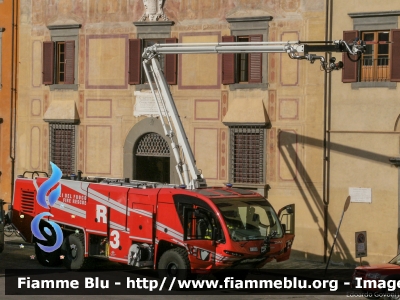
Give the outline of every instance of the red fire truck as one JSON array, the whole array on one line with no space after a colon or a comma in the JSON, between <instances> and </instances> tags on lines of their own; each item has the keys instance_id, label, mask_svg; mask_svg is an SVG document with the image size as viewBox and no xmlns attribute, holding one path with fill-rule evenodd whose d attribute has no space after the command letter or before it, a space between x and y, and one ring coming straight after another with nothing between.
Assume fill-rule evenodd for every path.
<instances>
[{"instance_id":1,"label":"red fire truck","mask_svg":"<svg viewBox=\"0 0 400 300\"><path fill-rule=\"evenodd\" d=\"M31 172L16 178L13 205L12 221L26 241L35 243L36 257L41 264L51 266L63 261L69 269L79 269L84 267L90 257L106 259L138 267L150 267L166 271L168 275L186 278L191 274L206 273L217 270L242 268L247 269L259 268L271 260L283 261L289 258L294 237L294 205L286 205L277 215L270 203L259 194L250 190L240 189L231 186L210 188L195 164L194 157L167 84L159 63L159 54L195 53L280 52L287 53L292 59L320 60L322 69L328 72L339 69L344 65L331 58L327 63L324 57L307 53L311 51L326 51L346 52L359 57L364 48L359 41L349 44L343 41L324 42L310 45L295 42L228 43L206 44L157 44L145 49L143 64L166 136L170 138L171 147L177 163L176 168L181 182L186 188L176 185L155 183L126 179L91 178L74 180L61 179L52 189L61 186L61 193L57 201L47 210L36 202L38 190L48 179L39 172ZM52 216L48 218L62 228L64 239L61 247L53 252L44 252L30 229L33 218L42 212L49 212ZM55 245L56 234L43 219L39 224L39 228L46 240L39 242L45 246Z\"/></svg>"},{"instance_id":2,"label":"red fire truck","mask_svg":"<svg viewBox=\"0 0 400 300\"><path fill-rule=\"evenodd\" d=\"M283 226L274 210L267 200L255 192L232 187L204 188L190 190L175 186L129 180L104 180L99 183L75 180L60 180L61 195L49 212L55 216L50 218L61 226L65 239L60 249L50 253L44 252L36 244L35 248L37 258L41 264L51 266L60 262L60 255L68 268L77 269L83 268L87 257L103 258L137 267L151 267L168 270L172 272L176 269L187 272L202 273L218 269L241 267L249 269L260 267L273 259L280 261L288 259L294 237L294 206L286 206L280 213L289 223ZM43 177L30 178L17 178L13 210L13 223L27 241L35 242L30 225L34 217L46 210L36 203L37 190L47 178ZM50 246L55 242L54 231L50 236L42 230Z\"/></svg>"}]
</instances>

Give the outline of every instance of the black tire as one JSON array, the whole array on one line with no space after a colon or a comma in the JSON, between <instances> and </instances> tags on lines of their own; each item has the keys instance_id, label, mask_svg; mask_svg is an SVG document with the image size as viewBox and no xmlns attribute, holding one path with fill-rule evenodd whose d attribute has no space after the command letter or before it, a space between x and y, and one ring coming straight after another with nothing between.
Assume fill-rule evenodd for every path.
<instances>
[{"instance_id":1,"label":"black tire","mask_svg":"<svg viewBox=\"0 0 400 300\"><path fill-rule=\"evenodd\" d=\"M78 270L84 268L85 262L84 234L70 234L65 238L61 247L61 255L63 255L63 262L66 268L74 270Z\"/></svg>"},{"instance_id":2,"label":"black tire","mask_svg":"<svg viewBox=\"0 0 400 300\"><path fill-rule=\"evenodd\" d=\"M35 254L37 259L40 264L44 266L51 267L57 266L61 264L60 253L61 255L60 249L58 249L52 252L46 252L41 249L38 245L36 241L35 244ZM50 244L53 241L49 240ZM54 244L55 240L53 243Z\"/></svg>"},{"instance_id":3,"label":"black tire","mask_svg":"<svg viewBox=\"0 0 400 300\"><path fill-rule=\"evenodd\" d=\"M51 267L57 266L61 264L60 254L61 254L60 248L52 252L46 252L41 249L38 245L38 243L44 246L53 246L56 242L56 233L53 227L49 226L47 222L41 221L39 224L39 229L42 234L46 239L46 241L42 241L34 238L35 246L35 255L39 263L44 266ZM44 229L47 228L52 232L50 236Z\"/></svg>"},{"instance_id":4,"label":"black tire","mask_svg":"<svg viewBox=\"0 0 400 300\"><path fill-rule=\"evenodd\" d=\"M14 229L11 224L4 226L4 235L7 237L11 237L14 231Z\"/></svg>"},{"instance_id":5,"label":"black tire","mask_svg":"<svg viewBox=\"0 0 400 300\"><path fill-rule=\"evenodd\" d=\"M161 278L167 277L169 279L175 278L179 280L185 280L191 278L190 263L187 254L186 250L182 248L174 248L163 253L160 259L158 264L159 274Z\"/></svg>"}]
</instances>

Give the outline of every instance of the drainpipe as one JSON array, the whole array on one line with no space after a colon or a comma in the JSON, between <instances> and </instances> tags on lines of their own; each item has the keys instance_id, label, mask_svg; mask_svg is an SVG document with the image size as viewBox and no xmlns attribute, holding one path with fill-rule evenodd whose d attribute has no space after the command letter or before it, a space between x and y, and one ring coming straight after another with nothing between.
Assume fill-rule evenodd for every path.
<instances>
[{"instance_id":1,"label":"drainpipe","mask_svg":"<svg viewBox=\"0 0 400 300\"><path fill-rule=\"evenodd\" d=\"M11 205L13 202L14 187L15 165L15 157L16 135L16 80L17 82L16 76L17 72L16 71L17 66L15 62L16 58L15 52L17 48L15 44L15 38L17 30L17 18L16 11L18 11L18 7L15 3L15 0L12 0L12 27L11 32L12 38L11 47L11 84L10 107L10 149L9 147L10 154L9 154L11 161Z\"/></svg>"},{"instance_id":2,"label":"drainpipe","mask_svg":"<svg viewBox=\"0 0 400 300\"><path fill-rule=\"evenodd\" d=\"M330 185L330 140L331 118L331 75L325 72L324 75L324 125L323 156L323 194L324 216L324 261L326 264L327 258L327 252L329 248L328 241L328 236L329 230L328 223L330 195L329 187ZM332 40L332 27L333 5L333 0L326 0L325 29L325 40ZM326 61L330 61L331 53L326 53L325 57Z\"/></svg>"}]
</instances>

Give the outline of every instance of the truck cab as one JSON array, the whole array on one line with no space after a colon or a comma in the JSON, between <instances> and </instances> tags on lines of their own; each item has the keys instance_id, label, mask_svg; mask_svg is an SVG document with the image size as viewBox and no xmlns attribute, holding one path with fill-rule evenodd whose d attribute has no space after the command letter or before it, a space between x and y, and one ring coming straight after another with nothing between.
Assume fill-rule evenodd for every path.
<instances>
[{"instance_id":1,"label":"truck cab","mask_svg":"<svg viewBox=\"0 0 400 300\"><path fill-rule=\"evenodd\" d=\"M165 201L159 201L159 209L170 211L168 218L179 220L173 229L183 233L182 241L188 249L187 254L192 273L207 273L227 269L251 269L260 268L272 260L283 261L289 258L294 237L294 205L287 205L277 214L269 202L255 191L231 188L210 187L181 192L175 192L168 197L169 190L160 191L158 199L165 199L172 198L173 202ZM156 235L163 245L162 240L167 240L161 232ZM176 264L177 269L182 269L182 265ZM173 210L178 214L174 217ZM163 261L162 254L159 262ZM164 269L165 265L158 268ZM161 219L159 223L165 223Z\"/></svg>"}]
</instances>

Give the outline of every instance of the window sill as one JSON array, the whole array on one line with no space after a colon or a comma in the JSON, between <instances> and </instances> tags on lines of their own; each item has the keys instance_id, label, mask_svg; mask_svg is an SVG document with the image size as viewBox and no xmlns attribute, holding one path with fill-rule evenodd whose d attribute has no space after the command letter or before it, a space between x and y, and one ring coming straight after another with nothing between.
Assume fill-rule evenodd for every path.
<instances>
[{"instance_id":1,"label":"window sill","mask_svg":"<svg viewBox=\"0 0 400 300\"><path fill-rule=\"evenodd\" d=\"M232 91L240 89L256 89L267 90L268 88L268 83L249 83L251 84L245 83L238 83L236 84L231 84L229 85L229 89Z\"/></svg>"},{"instance_id":2,"label":"window sill","mask_svg":"<svg viewBox=\"0 0 400 300\"><path fill-rule=\"evenodd\" d=\"M147 82L146 84L137 84L135 85L136 89L136 91L145 90L150 90L150 86Z\"/></svg>"},{"instance_id":3,"label":"window sill","mask_svg":"<svg viewBox=\"0 0 400 300\"><path fill-rule=\"evenodd\" d=\"M63 90L71 90L78 91L78 84L51 84L53 85L49 85L50 89L50 91L58 90L62 89Z\"/></svg>"},{"instance_id":4,"label":"window sill","mask_svg":"<svg viewBox=\"0 0 400 300\"><path fill-rule=\"evenodd\" d=\"M355 82L351 83L351 89L368 88L379 88L379 87L392 89L396 89L397 85L397 83L395 82Z\"/></svg>"}]
</instances>

